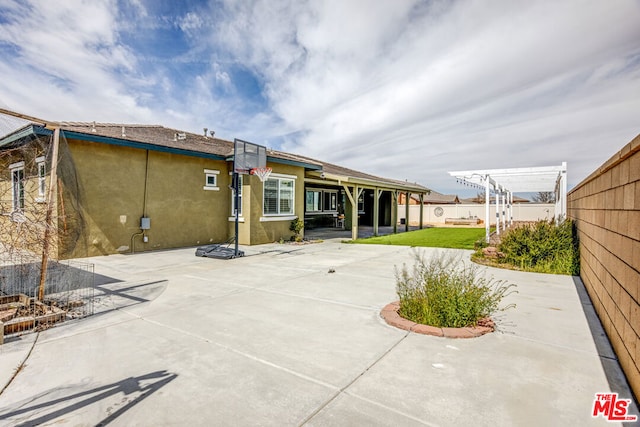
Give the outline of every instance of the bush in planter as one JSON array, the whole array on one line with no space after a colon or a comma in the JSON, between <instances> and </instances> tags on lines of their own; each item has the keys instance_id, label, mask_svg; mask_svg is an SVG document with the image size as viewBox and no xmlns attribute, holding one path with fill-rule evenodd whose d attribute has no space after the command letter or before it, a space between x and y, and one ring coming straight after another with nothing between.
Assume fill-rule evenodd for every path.
<instances>
[{"instance_id":1,"label":"bush in planter","mask_svg":"<svg viewBox=\"0 0 640 427\"><path fill-rule=\"evenodd\" d=\"M498 249L505 254L501 262L507 263L523 270L536 272L571 275L579 275L580 267L579 251L577 234L574 223L570 220L566 220L557 226L554 222L540 221L531 226L521 227L508 231L502 238Z\"/></svg>"},{"instance_id":2,"label":"bush in planter","mask_svg":"<svg viewBox=\"0 0 640 427\"><path fill-rule=\"evenodd\" d=\"M414 322L439 327L460 327L475 326L479 320L488 317L492 314L516 306L512 304L499 308L502 298L515 290L510 290L514 285L481 276L478 265L472 264L466 265L461 262L461 257L450 253L440 253L428 260L417 250L414 254L414 265L410 271L405 264L401 269L396 268L396 290L400 300L399 315Z\"/></svg>"}]
</instances>

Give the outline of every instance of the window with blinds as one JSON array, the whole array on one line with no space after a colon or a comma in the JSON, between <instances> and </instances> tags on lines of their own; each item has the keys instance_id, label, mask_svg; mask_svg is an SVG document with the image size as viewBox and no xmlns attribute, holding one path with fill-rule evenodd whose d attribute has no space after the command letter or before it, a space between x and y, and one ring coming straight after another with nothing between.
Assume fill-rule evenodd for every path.
<instances>
[{"instance_id":1,"label":"window with blinds","mask_svg":"<svg viewBox=\"0 0 640 427\"><path fill-rule=\"evenodd\" d=\"M276 177L267 179L264 184L263 204L265 215L289 215L294 214L294 201L295 187L294 180L285 178L278 178Z\"/></svg>"}]
</instances>

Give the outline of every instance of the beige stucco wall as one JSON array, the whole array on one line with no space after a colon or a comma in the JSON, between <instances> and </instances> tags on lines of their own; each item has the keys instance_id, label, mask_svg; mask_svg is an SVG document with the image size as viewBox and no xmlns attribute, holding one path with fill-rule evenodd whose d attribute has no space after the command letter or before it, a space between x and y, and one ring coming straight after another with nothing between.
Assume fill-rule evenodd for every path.
<instances>
[{"instance_id":1,"label":"beige stucco wall","mask_svg":"<svg viewBox=\"0 0 640 427\"><path fill-rule=\"evenodd\" d=\"M580 241L581 277L624 371L636 396L640 396L640 134L568 194L568 217L575 220Z\"/></svg>"},{"instance_id":2,"label":"beige stucco wall","mask_svg":"<svg viewBox=\"0 0 640 427\"><path fill-rule=\"evenodd\" d=\"M244 222L239 224L239 243L245 245L251 245L269 243L283 239L288 241L293 234L289 229L293 216L271 217L263 215L263 185L257 176L244 175L243 188L243 212ZM295 177L294 216L303 219L304 215L304 169L298 166L286 165L268 162L267 166L271 167L273 175L280 174ZM233 225L231 221L229 230L233 230Z\"/></svg>"},{"instance_id":3,"label":"beige stucco wall","mask_svg":"<svg viewBox=\"0 0 640 427\"><path fill-rule=\"evenodd\" d=\"M141 251L189 246L223 241L228 238L228 218L230 214L230 198L228 166L225 161L180 155L83 141L70 140L66 153L61 153L62 162L71 162L74 175L65 177L65 206L60 208L59 214L79 229L72 238L65 239L65 243L61 249L61 257L68 258L100 255L131 251L133 238L135 251ZM205 179L204 169L218 170L218 191L203 190ZM145 232L149 243L144 243L141 236L133 236L140 231L140 219L145 212L146 199L146 215L151 221L151 228ZM145 197L145 178L147 184Z\"/></svg>"},{"instance_id":4,"label":"beige stucco wall","mask_svg":"<svg viewBox=\"0 0 640 427\"><path fill-rule=\"evenodd\" d=\"M474 216L484 221L486 213L484 204L425 204L423 210L423 222L431 224L445 224L446 218L466 218L470 216ZM513 205L513 217L514 221L526 221L549 220L554 218L555 204L519 203ZM420 214L420 205L409 205L409 224L414 225L419 224ZM400 219L405 218L406 214L406 205L398 205L397 214ZM490 204L490 224L495 224L496 218L495 213L496 206ZM438 216L435 214L437 208L442 208L442 215Z\"/></svg>"}]
</instances>

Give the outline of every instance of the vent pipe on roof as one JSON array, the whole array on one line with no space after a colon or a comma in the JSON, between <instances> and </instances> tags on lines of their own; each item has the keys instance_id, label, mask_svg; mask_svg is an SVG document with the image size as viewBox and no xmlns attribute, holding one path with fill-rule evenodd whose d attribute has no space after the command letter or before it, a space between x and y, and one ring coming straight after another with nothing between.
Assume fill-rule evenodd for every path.
<instances>
[{"instance_id":1,"label":"vent pipe on roof","mask_svg":"<svg viewBox=\"0 0 640 427\"><path fill-rule=\"evenodd\" d=\"M203 128L204 133L204 137L207 138L207 134L208 128L204 127L206 128Z\"/></svg>"},{"instance_id":2,"label":"vent pipe on roof","mask_svg":"<svg viewBox=\"0 0 640 427\"><path fill-rule=\"evenodd\" d=\"M213 138L215 134L215 132L216 131L212 130L209 132L211 137Z\"/></svg>"},{"instance_id":3,"label":"vent pipe on roof","mask_svg":"<svg viewBox=\"0 0 640 427\"><path fill-rule=\"evenodd\" d=\"M92 123L92 132L96 132L96 123L94 120Z\"/></svg>"},{"instance_id":4,"label":"vent pipe on roof","mask_svg":"<svg viewBox=\"0 0 640 427\"><path fill-rule=\"evenodd\" d=\"M126 135L125 126L122 126L122 137L126 137Z\"/></svg>"}]
</instances>

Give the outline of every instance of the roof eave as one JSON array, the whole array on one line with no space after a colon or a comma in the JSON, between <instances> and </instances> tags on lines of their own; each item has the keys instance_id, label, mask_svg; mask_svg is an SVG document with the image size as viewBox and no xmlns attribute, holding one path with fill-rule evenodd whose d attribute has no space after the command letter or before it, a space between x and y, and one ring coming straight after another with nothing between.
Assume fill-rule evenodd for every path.
<instances>
[{"instance_id":1,"label":"roof eave","mask_svg":"<svg viewBox=\"0 0 640 427\"><path fill-rule=\"evenodd\" d=\"M225 160L226 156L203 152L164 146L154 144L103 136L99 135L95 135L74 131L62 130L62 132L66 138L94 142L140 149L184 155L194 157L206 158L216 160Z\"/></svg>"},{"instance_id":2,"label":"roof eave","mask_svg":"<svg viewBox=\"0 0 640 427\"><path fill-rule=\"evenodd\" d=\"M52 134L52 131L41 126L32 124L28 124L12 133L7 135L0 140L0 147L2 147L30 136L48 136Z\"/></svg>"},{"instance_id":3,"label":"roof eave","mask_svg":"<svg viewBox=\"0 0 640 427\"><path fill-rule=\"evenodd\" d=\"M430 190L424 187L407 184L394 183L380 180L380 181L335 174L322 172L320 176L325 182L330 183L334 181L339 185L347 184L356 185L362 185L363 187L376 188L391 190L401 190L408 191L412 193L428 193Z\"/></svg>"}]
</instances>

